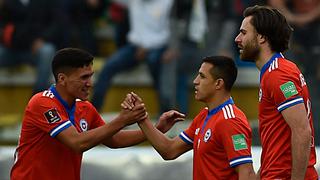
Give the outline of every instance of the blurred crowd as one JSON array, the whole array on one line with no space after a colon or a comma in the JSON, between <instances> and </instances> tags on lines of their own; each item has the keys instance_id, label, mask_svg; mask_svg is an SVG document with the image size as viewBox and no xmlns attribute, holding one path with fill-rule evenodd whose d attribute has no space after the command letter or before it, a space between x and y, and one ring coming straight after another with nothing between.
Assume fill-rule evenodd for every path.
<instances>
[{"instance_id":1,"label":"blurred crowd","mask_svg":"<svg viewBox=\"0 0 320 180\"><path fill-rule=\"evenodd\" d=\"M35 67L37 73L33 93L49 88L50 70L50 64L55 51L64 47L75 47L82 48L97 56L103 56L98 52L99 40L95 33L100 27L96 22L102 20L112 28L113 34L112 40L116 46L116 51L104 58L104 64L94 84L92 102L98 110L102 109L104 97L111 85L112 79L117 73L129 70L142 63L146 63L153 81L153 85L159 98L159 113L175 108L187 114L189 105L188 100L192 79L197 72L202 57L209 55L226 55L235 59L239 66L248 65L238 60L238 54L234 39L239 30L243 10L247 7L256 4L262 5L267 4L275 7L282 11L287 17L294 29L290 51L286 52L286 56L300 65L303 70L310 87L314 112L318 112L320 101L319 93L320 69L320 0L165 0L12 0L0 0L0 68L12 67L21 64L30 64ZM315 121L315 127L319 127L319 123ZM315 119L320 119L317 113Z\"/></svg>"}]
</instances>

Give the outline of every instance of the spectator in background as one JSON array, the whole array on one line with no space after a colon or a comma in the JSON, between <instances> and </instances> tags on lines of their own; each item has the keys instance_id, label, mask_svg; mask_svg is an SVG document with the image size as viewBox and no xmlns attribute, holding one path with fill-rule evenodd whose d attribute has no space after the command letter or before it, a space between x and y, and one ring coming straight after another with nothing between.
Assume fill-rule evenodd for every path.
<instances>
[{"instance_id":1,"label":"spectator in background","mask_svg":"<svg viewBox=\"0 0 320 180\"><path fill-rule=\"evenodd\" d=\"M163 88L166 88L169 84L177 89L167 89L163 90L171 97L171 104L177 104L178 109L184 113L188 113L189 92L191 85L191 81L201 63L199 59L201 49L199 48L204 41L204 35L207 29L207 14L204 0L188 1L190 0L175 0L174 6L172 12L172 16L171 27L172 31L170 41L170 49L165 52L163 61L165 73L162 73L161 83Z\"/></svg>"},{"instance_id":2,"label":"spectator in background","mask_svg":"<svg viewBox=\"0 0 320 180\"><path fill-rule=\"evenodd\" d=\"M35 93L48 88L50 75L50 63L55 51L55 47L63 41L61 27L63 27L63 12L59 11L61 10L60 2L56 0L31 0L27 1L17 0L3 0L0 12L2 18L0 20L0 36L1 40L0 47L0 67L4 67L15 66L23 63L26 64L30 64L36 67L36 80L33 89L33 93Z\"/></svg>"},{"instance_id":3,"label":"spectator in background","mask_svg":"<svg viewBox=\"0 0 320 180\"><path fill-rule=\"evenodd\" d=\"M123 46L127 44L127 38L126 38L130 28L129 27L129 19L128 10L126 4L122 3L121 4L121 0L115 0L115 2L111 2L109 5L108 10L108 15L113 23L114 23L114 31L115 37L114 37L117 48L121 48Z\"/></svg>"},{"instance_id":4,"label":"spectator in background","mask_svg":"<svg viewBox=\"0 0 320 180\"><path fill-rule=\"evenodd\" d=\"M318 111L320 107L320 41L320 0L295 0L291 1L281 0L269 0L270 5L280 10L286 17L289 22L293 26L294 30L292 44L292 52L288 56L292 55L296 57L291 59L300 59L296 63L300 66L304 74L309 85L310 93L313 100L312 105L314 114L315 124L315 129L316 137L319 137L320 132L320 127L318 119L320 118ZM319 138L315 140L318 145L320 143Z\"/></svg>"},{"instance_id":5,"label":"spectator in background","mask_svg":"<svg viewBox=\"0 0 320 180\"><path fill-rule=\"evenodd\" d=\"M94 31L95 25L95 20L103 15L105 11L106 7L106 2L103 0L63 0L65 11L68 17L67 22L68 20L66 31L66 37L68 42L68 46L77 47L84 49L95 55L97 50L97 42Z\"/></svg>"},{"instance_id":6,"label":"spectator in background","mask_svg":"<svg viewBox=\"0 0 320 180\"><path fill-rule=\"evenodd\" d=\"M162 70L162 54L166 51L168 44L170 35L169 24L169 17L173 1L174 0L130 0L128 3L130 26L130 30L128 34L128 43L121 48L108 59L106 61L97 79L93 92L92 103L100 112L103 105L104 98L107 91L111 85L112 78L118 73L122 71L128 70L136 66L140 63L144 61L146 62L153 80L153 83L158 95L160 103L160 113L170 109L171 107L165 102L172 97L165 97L165 95L160 88L159 77Z\"/></svg>"},{"instance_id":7,"label":"spectator in background","mask_svg":"<svg viewBox=\"0 0 320 180\"><path fill-rule=\"evenodd\" d=\"M251 4L262 4L263 0L254 0L250 1L244 0L220 0L212 1L198 0L194 1L186 0L176 0L173 10L173 26L172 37L171 56L167 55L167 59L176 59L177 68L176 82L176 101L178 109L184 113L188 113L190 87L192 79L195 75L196 70L200 66L201 62L199 57L203 54L217 54L232 57L237 57L235 50L235 46L232 39L238 31L237 26L241 21L243 9Z\"/></svg>"}]
</instances>

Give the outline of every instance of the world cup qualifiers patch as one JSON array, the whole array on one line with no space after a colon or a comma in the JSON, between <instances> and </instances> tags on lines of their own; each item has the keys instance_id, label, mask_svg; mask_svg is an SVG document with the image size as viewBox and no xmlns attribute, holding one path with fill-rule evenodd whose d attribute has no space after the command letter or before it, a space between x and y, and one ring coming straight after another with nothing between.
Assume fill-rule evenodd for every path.
<instances>
[{"instance_id":1,"label":"world cup qualifiers patch","mask_svg":"<svg viewBox=\"0 0 320 180\"><path fill-rule=\"evenodd\" d=\"M53 123L58 122L62 119L61 118L58 113L56 109L52 109L48 110L48 111L44 113L45 117L48 122L49 123Z\"/></svg>"},{"instance_id":2,"label":"world cup qualifiers patch","mask_svg":"<svg viewBox=\"0 0 320 180\"><path fill-rule=\"evenodd\" d=\"M236 151L246 149L248 148L245 138L245 135L243 134L236 134L238 135L233 135L232 138L234 148Z\"/></svg>"},{"instance_id":3,"label":"world cup qualifiers patch","mask_svg":"<svg viewBox=\"0 0 320 180\"><path fill-rule=\"evenodd\" d=\"M292 81L289 81L285 83L280 86L280 88L286 99L295 95L299 93L298 92L295 85Z\"/></svg>"}]
</instances>

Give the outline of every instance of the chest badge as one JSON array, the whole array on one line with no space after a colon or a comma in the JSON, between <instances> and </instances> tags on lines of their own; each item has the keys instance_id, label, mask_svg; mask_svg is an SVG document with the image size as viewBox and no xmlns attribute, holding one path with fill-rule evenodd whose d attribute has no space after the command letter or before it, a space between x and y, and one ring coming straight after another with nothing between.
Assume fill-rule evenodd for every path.
<instances>
[{"instance_id":1,"label":"chest badge","mask_svg":"<svg viewBox=\"0 0 320 180\"><path fill-rule=\"evenodd\" d=\"M86 120L85 119L81 119L80 122L80 127L82 131L83 132L88 130L88 124Z\"/></svg>"},{"instance_id":2,"label":"chest badge","mask_svg":"<svg viewBox=\"0 0 320 180\"><path fill-rule=\"evenodd\" d=\"M212 134L211 129L208 129L205 133L204 138L204 142L208 142L208 141L210 138Z\"/></svg>"}]
</instances>

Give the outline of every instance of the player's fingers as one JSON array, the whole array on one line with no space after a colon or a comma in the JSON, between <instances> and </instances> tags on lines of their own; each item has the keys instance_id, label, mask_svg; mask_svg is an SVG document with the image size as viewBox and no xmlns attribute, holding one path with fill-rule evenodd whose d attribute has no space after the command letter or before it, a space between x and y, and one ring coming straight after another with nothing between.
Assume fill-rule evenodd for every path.
<instances>
[{"instance_id":1,"label":"player's fingers","mask_svg":"<svg viewBox=\"0 0 320 180\"><path fill-rule=\"evenodd\" d=\"M134 107L135 106L131 104L126 101L125 101L121 103L121 106L127 108L125 109L129 109L132 110Z\"/></svg>"},{"instance_id":2,"label":"player's fingers","mask_svg":"<svg viewBox=\"0 0 320 180\"><path fill-rule=\"evenodd\" d=\"M142 98L141 98L136 94L133 92L131 92L132 96L137 100L141 102L142 102Z\"/></svg>"}]
</instances>

